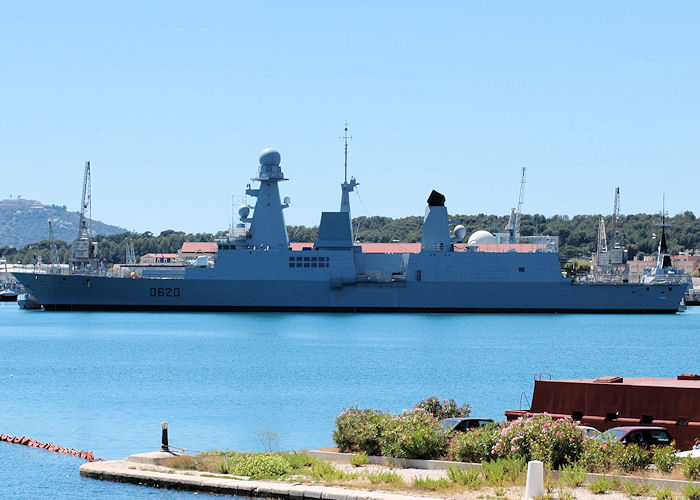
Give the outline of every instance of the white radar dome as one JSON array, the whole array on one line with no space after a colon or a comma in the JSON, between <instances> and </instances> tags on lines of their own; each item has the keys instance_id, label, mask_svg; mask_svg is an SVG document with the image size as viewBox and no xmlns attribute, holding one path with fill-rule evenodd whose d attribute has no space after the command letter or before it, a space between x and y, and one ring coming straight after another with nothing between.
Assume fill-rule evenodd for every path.
<instances>
[{"instance_id":1,"label":"white radar dome","mask_svg":"<svg viewBox=\"0 0 700 500\"><path fill-rule=\"evenodd\" d=\"M271 166L279 166L281 162L281 157L280 153L276 150L272 148L265 148L261 153L259 159L260 165Z\"/></svg>"},{"instance_id":2,"label":"white radar dome","mask_svg":"<svg viewBox=\"0 0 700 500\"><path fill-rule=\"evenodd\" d=\"M241 219L242 218L247 218L250 212L251 208L248 204L244 204L242 205L241 205L238 212Z\"/></svg>"},{"instance_id":3,"label":"white radar dome","mask_svg":"<svg viewBox=\"0 0 700 500\"><path fill-rule=\"evenodd\" d=\"M480 230L475 232L470 236L468 241L468 245L491 244L497 243L497 240L492 233L484 230Z\"/></svg>"},{"instance_id":4,"label":"white radar dome","mask_svg":"<svg viewBox=\"0 0 700 500\"><path fill-rule=\"evenodd\" d=\"M454 232L455 236L458 241L463 241L466 235L466 229L462 224L458 225L454 228Z\"/></svg>"}]
</instances>

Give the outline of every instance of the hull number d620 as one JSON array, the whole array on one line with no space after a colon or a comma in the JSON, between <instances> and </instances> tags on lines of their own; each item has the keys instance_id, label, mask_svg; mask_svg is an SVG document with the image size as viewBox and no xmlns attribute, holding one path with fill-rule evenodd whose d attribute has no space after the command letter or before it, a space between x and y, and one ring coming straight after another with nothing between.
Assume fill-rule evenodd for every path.
<instances>
[{"instance_id":1,"label":"hull number d620","mask_svg":"<svg viewBox=\"0 0 700 500\"><path fill-rule=\"evenodd\" d=\"M152 297L158 296L159 297L172 297L170 296L179 297L180 295L180 288L153 288L153 287L149 289L149 295Z\"/></svg>"}]
</instances>

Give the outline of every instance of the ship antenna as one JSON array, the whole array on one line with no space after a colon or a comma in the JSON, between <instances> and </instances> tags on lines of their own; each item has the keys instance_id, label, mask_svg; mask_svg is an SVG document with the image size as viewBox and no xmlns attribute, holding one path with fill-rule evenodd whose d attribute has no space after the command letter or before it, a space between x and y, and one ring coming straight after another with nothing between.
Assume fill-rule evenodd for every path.
<instances>
[{"instance_id":1,"label":"ship antenna","mask_svg":"<svg viewBox=\"0 0 700 500\"><path fill-rule=\"evenodd\" d=\"M352 136L348 134L348 124L349 123L345 122L344 135L340 138L344 140L344 182L347 183L347 179L348 149L349 140L351 140Z\"/></svg>"}]
</instances>

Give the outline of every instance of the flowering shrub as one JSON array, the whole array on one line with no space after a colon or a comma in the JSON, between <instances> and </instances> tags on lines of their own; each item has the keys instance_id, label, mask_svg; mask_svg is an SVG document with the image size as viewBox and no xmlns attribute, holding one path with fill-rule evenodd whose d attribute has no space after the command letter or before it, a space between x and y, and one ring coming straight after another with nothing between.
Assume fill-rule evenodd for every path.
<instances>
[{"instance_id":1,"label":"flowering shrub","mask_svg":"<svg viewBox=\"0 0 700 500\"><path fill-rule=\"evenodd\" d=\"M500 434L496 437L492 452L496 457L523 457L526 461L533 460L541 460L553 468L557 468L563 464L574 463L582 453L584 439L582 430L578 428L573 420L569 419L553 420L545 415L538 415L528 418L520 418L510 423L500 430Z\"/></svg>"},{"instance_id":2,"label":"flowering shrub","mask_svg":"<svg viewBox=\"0 0 700 500\"><path fill-rule=\"evenodd\" d=\"M617 468L626 472L632 472L647 467L651 462L651 458L648 452L635 444L628 444L630 445L623 446L621 451L617 456Z\"/></svg>"},{"instance_id":3,"label":"flowering shrub","mask_svg":"<svg viewBox=\"0 0 700 500\"><path fill-rule=\"evenodd\" d=\"M455 417L468 417L471 411L471 406L465 403L465 404L459 407L454 399L442 399L438 396L431 396L417 403L414 407L422 409L433 415L438 420Z\"/></svg>"},{"instance_id":4,"label":"flowering shrub","mask_svg":"<svg viewBox=\"0 0 700 500\"><path fill-rule=\"evenodd\" d=\"M669 474L680 462L679 457L676 457L675 442L668 446L661 446L653 447L653 462L656 468L661 471Z\"/></svg>"},{"instance_id":5,"label":"flowering shrub","mask_svg":"<svg viewBox=\"0 0 700 500\"><path fill-rule=\"evenodd\" d=\"M583 443L583 448L577 463L588 471L593 472L604 473L610 471L617 466L617 458L622 452L625 445L614 439L609 439L605 441L600 441L596 439L590 439L586 438Z\"/></svg>"},{"instance_id":6,"label":"flowering shrub","mask_svg":"<svg viewBox=\"0 0 700 500\"><path fill-rule=\"evenodd\" d=\"M356 406L351 406L343 411L336 419L336 428L333 433L333 439L341 452L363 452L369 455L381 455L380 438L384 424L390 415L375 409L361 409Z\"/></svg>"},{"instance_id":7,"label":"flowering shrub","mask_svg":"<svg viewBox=\"0 0 700 500\"><path fill-rule=\"evenodd\" d=\"M500 430L500 426L496 424L491 424L486 426L473 429L467 432L455 433L450 440L448 447L448 456L450 460L465 462L479 462L492 460L496 457L492 452L497 434Z\"/></svg>"},{"instance_id":8,"label":"flowering shrub","mask_svg":"<svg viewBox=\"0 0 700 500\"><path fill-rule=\"evenodd\" d=\"M405 411L400 415L390 417L385 423L379 439L382 453L387 456L400 458L433 459L444 455L448 441L447 432L434 416L421 408L414 408L413 410Z\"/></svg>"}]
</instances>

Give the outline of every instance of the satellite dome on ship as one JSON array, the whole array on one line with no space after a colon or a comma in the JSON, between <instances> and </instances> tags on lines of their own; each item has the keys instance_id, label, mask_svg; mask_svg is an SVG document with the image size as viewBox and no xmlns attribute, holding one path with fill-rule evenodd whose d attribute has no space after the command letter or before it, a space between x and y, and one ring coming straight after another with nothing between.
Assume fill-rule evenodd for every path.
<instances>
[{"instance_id":1,"label":"satellite dome on ship","mask_svg":"<svg viewBox=\"0 0 700 500\"><path fill-rule=\"evenodd\" d=\"M497 240L493 234L487 231L483 230L478 230L471 235L468 240L468 245L491 244L497 243Z\"/></svg>"}]
</instances>

